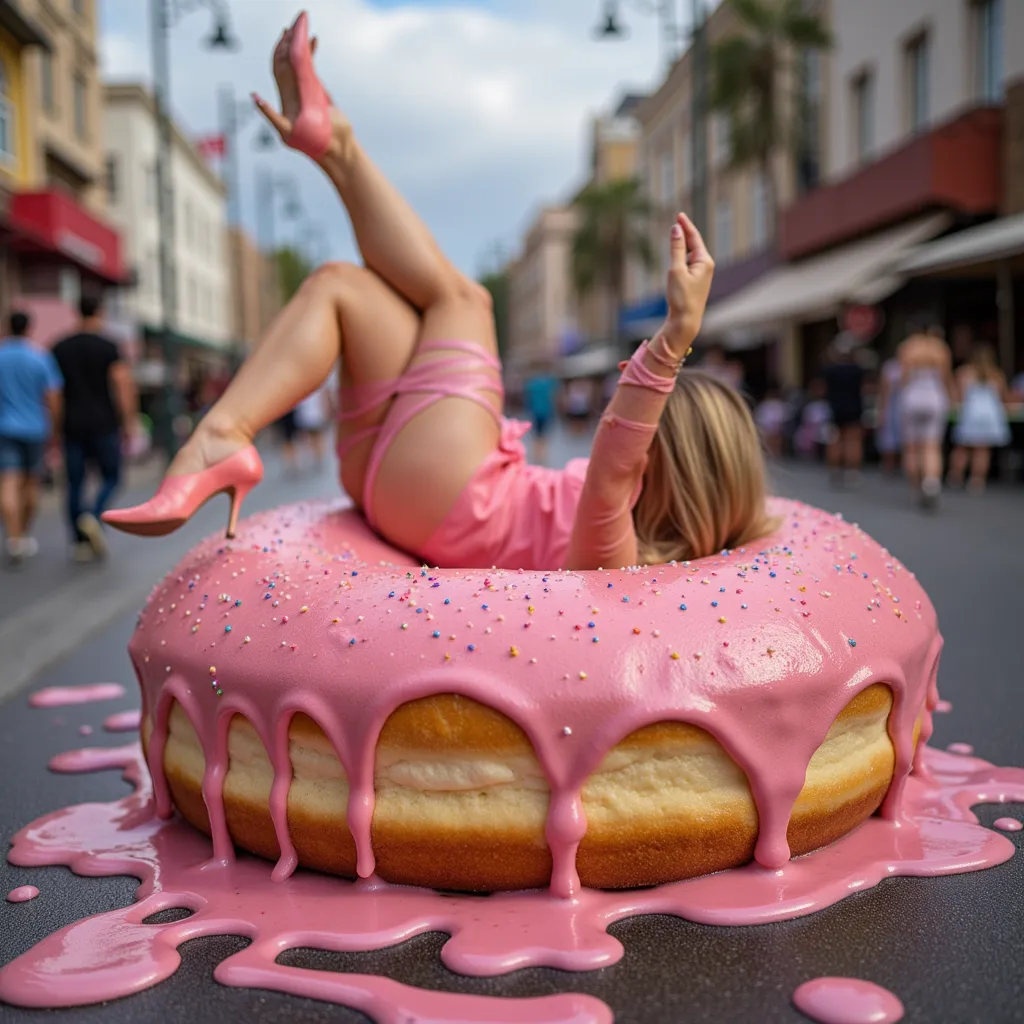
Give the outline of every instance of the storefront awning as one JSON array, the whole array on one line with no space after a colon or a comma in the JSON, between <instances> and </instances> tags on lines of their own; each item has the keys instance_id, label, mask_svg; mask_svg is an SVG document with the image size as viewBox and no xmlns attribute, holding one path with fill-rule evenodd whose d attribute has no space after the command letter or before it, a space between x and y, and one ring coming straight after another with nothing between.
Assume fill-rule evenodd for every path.
<instances>
[{"instance_id":1,"label":"storefront awning","mask_svg":"<svg viewBox=\"0 0 1024 1024\"><path fill-rule=\"evenodd\" d=\"M738 348L748 344L752 332L767 331L778 324L793 321L806 322L828 317L845 303L874 303L897 290L904 280L894 270L910 248L934 237L950 224L949 214L939 213L926 216L798 262L777 267L731 297L710 307L705 315L701 335L723 339L727 345L735 338Z\"/></svg>"},{"instance_id":2,"label":"storefront awning","mask_svg":"<svg viewBox=\"0 0 1024 1024\"><path fill-rule=\"evenodd\" d=\"M667 314L667 302L664 294L658 294L621 310L619 318L620 330L624 336L637 338L650 335L657 331L664 321Z\"/></svg>"},{"instance_id":3,"label":"storefront awning","mask_svg":"<svg viewBox=\"0 0 1024 1024\"><path fill-rule=\"evenodd\" d=\"M49 38L36 21L26 16L13 4L7 0L0 0L0 27L7 31L14 40L23 46L39 46L48 52L52 52L53 46Z\"/></svg>"},{"instance_id":4,"label":"storefront awning","mask_svg":"<svg viewBox=\"0 0 1024 1024\"><path fill-rule=\"evenodd\" d=\"M919 246L907 253L899 266L900 272L908 276L954 270L994 263L1002 260L1024 255L1024 214L1006 217L952 234L940 240Z\"/></svg>"},{"instance_id":5,"label":"storefront awning","mask_svg":"<svg viewBox=\"0 0 1024 1024\"><path fill-rule=\"evenodd\" d=\"M57 255L111 284L121 284L124 278L119 234L84 208L72 197L56 190L31 193L17 193L11 198L6 227L14 234L13 247L23 251L33 251Z\"/></svg>"}]
</instances>

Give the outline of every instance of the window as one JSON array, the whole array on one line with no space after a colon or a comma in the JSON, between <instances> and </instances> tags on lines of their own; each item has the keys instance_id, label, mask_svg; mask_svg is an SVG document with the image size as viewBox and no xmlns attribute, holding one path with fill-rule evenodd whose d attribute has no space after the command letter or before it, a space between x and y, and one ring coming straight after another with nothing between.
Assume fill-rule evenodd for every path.
<instances>
[{"instance_id":1,"label":"window","mask_svg":"<svg viewBox=\"0 0 1024 1024\"><path fill-rule=\"evenodd\" d=\"M116 205L118 198L118 163L116 154L108 154L105 163L105 184L108 204Z\"/></svg>"},{"instance_id":2,"label":"window","mask_svg":"<svg viewBox=\"0 0 1024 1024\"><path fill-rule=\"evenodd\" d=\"M187 312L190 317L196 316L198 311L197 290L197 283L195 277L190 275L187 280L186 305Z\"/></svg>"},{"instance_id":3,"label":"window","mask_svg":"<svg viewBox=\"0 0 1024 1024\"><path fill-rule=\"evenodd\" d=\"M751 199L752 221L752 247L755 253L765 248L768 241L768 184L763 173L759 172L752 177L752 195Z\"/></svg>"},{"instance_id":4,"label":"window","mask_svg":"<svg viewBox=\"0 0 1024 1024\"><path fill-rule=\"evenodd\" d=\"M88 130L87 113L87 85L85 77L80 73L75 73L73 80L73 109L75 134L80 139L86 139Z\"/></svg>"},{"instance_id":5,"label":"window","mask_svg":"<svg viewBox=\"0 0 1024 1024\"><path fill-rule=\"evenodd\" d=\"M874 76L869 72L863 72L853 83L853 95L855 142L855 156L862 163L870 158L874 145L875 122L874 103Z\"/></svg>"},{"instance_id":6,"label":"window","mask_svg":"<svg viewBox=\"0 0 1024 1024\"><path fill-rule=\"evenodd\" d=\"M658 195L659 201L664 207L669 207L675 204L675 178L674 155L671 144L659 155L659 190Z\"/></svg>"},{"instance_id":7,"label":"window","mask_svg":"<svg viewBox=\"0 0 1024 1024\"><path fill-rule=\"evenodd\" d=\"M725 167L732 159L732 136L730 116L726 113L717 113L714 119L714 147L715 167Z\"/></svg>"},{"instance_id":8,"label":"window","mask_svg":"<svg viewBox=\"0 0 1024 1024\"><path fill-rule=\"evenodd\" d=\"M716 261L722 264L729 262L732 257L733 225L732 210L732 204L729 198L724 198L717 201L715 209L714 238L715 250L713 254Z\"/></svg>"},{"instance_id":9,"label":"window","mask_svg":"<svg viewBox=\"0 0 1024 1024\"><path fill-rule=\"evenodd\" d=\"M919 133L927 127L929 115L930 49L927 34L918 37L906 47L906 69L908 126L911 133Z\"/></svg>"},{"instance_id":10,"label":"window","mask_svg":"<svg viewBox=\"0 0 1024 1024\"><path fill-rule=\"evenodd\" d=\"M43 108L49 114L56 113L56 101L54 84L53 61L52 53L45 49L40 51L41 96Z\"/></svg>"},{"instance_id":11,"label":"window","mask_svg":"<svg viewBox=\"0 0 1024 1024\"><path fill-rule=\"evenodd\" d=\"M801 73L801 84L798 128L799 132L796 167L798 193L803 194L816 188L820 182L821 164L822 83L821 53L813 49L805 49L801 55L799 66Z\"/></svg>"},{"instance_id":12,"label":"window","mask_svg":"<svg viewBox=\"0 0 1024 1024\"><path fill-rule=\"evenodd\" d=\"M190 201L187 198L184 202L184 229L186 245L191 248L193 244L194 234L194 223L193 208Z\"/></svg>"},{"instance_id":13,"label":"window","mask_svg":"<svg viewBox=\"0 0 1024 1024\"><path fill-rule=\"evenodd\" d=\"M997 103L1003 99L1002 0L977 0L973 9L975 52L974 62L975 90L978 99L988 102Z\"/></svg>"},{"instance_id":14,"label":"window","mask_svg":"<svg viewBox=\"0 0 1024 1024\"><path fill-rule=\"evenodd\" d=\"M693 151L692 140L688 131L682 136L682 183L683 189L688 191L692 185L693 175Z\"/></svg>"},{"instance_id":15,"label":"window","mask_svg":"<svg viewBox=\"0 0 1024 1024\"><path fill-rule=\"evenodd\" d=\"M14 122L14 108L9 96L5 62L0 58L0 161L11 162L14 158L15 129Z\"/></svg>"}]
</instances>

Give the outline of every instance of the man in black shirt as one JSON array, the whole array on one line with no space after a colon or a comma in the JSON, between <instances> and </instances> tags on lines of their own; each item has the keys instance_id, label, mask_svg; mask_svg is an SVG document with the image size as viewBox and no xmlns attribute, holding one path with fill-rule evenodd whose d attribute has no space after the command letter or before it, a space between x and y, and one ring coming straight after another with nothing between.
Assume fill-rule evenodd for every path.
<instances>
[{"instance_id":1,"label":"man in black shirt","mask_svg":"<svg viewBox=\"0 0 1024 1024\"><path fill-rule=\"evenodd\" d=\"M842 482L844 467L846 482L854 485L858 482L863 456L863 390L866 371L857 358L857 342L854 336L844 332L835 337L830 350L830 361L823 371L827 392L826 397L832 413L833 435L826 454L834 484Z\"/></svg>"},{"instance_id":2,"label":"man in black shirt","mask_svg":"<svg viewBox=\"0 0 1024 1024\"><path fill-rule=\"evenodd\" d=\"M99 518L120 481L122 437L133 427L137 414L137 398L130 368L114 342L102 335L102 302L97 296L83 295L80 302L80 331L59 342L52 350L65 381L64 402L64 432L67 485L67 510L72 536L74 559L82 561L103 556L107 550ZM87 467L91 462L98 470L102 480L91 511L82 510L82 493Z\"/></svg>"}]
</instances>

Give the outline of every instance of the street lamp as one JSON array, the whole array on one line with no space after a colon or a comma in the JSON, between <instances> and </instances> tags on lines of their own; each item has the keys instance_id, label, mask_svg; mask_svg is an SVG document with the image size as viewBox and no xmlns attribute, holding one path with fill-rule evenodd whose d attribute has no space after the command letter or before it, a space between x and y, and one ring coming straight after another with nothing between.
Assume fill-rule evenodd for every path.
<instances>
[{"instance_id":1,"label":"street lamp","mask_svg":"<svg viewBox=\"0 0 1024 1024\"><path fill-rule=\"evenodd\" d=\"M624 3L642 15L656 15L659 20L663 57L670 68L682 53L686 39L678 12L678 0L604 0L603 11L592 35L599 40L618 40L628 38L628 28L620 19L620 8ZM693 0L695 9L698 4Z\"/></svg>"},{"instance_id":2,"label":"street lamp","mask_svg":"<svg viewBox=\"0 0 1024 1024\"><path fill-rule=\"evenodd\" d=\"M153 94L158 140L156 168L161 306L160 344L165 370L161 406L153 431L170 457L176 452L176 439L173 427L177 403L176 389L171 377L173 338L177 308L177 287L174 251L174 201L172 167L173 133L169 99L171 86L169 40L171 30L183 16L201 7L210 10L214 17L214 30L207 41L208 47L220 49L234 49L238 44L228 28L228 11L226 0L150 0L151 43L153 66Z\"/></svg>"},{"instance_id":3,"label":"street lamp","mask_svg":"<svg viewBox=\"0 0 1024 1024\"><path fill-rule=\"evenodd\" d=\"M706 17L704 0L690 0L690 30L689 37L692 47L691 82L691 147L693 171L691 193L691 217L701 232L707 229L707 151L708 69ZM688 35L683 29L678 0L604 0L603 13L593 35L600 40L624 39L629 32L619 19L620 7L624 1L634 10L647 15L656 14L659 19L663 52L669 68L681 57Z\"/></svg>"}]
</instances>

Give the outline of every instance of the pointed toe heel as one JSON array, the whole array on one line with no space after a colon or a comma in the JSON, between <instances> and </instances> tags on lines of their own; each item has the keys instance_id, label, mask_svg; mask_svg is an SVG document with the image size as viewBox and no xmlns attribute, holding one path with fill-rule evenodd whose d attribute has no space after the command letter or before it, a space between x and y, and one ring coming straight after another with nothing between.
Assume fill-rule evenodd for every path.
<instances>
[{"instance_id":1,"label":"pointed toe heel","mask_svg":"<svg viewBox=\"0 0 1024 1024\"><path fill-rule=\"evenodd\" d=\"M226 535L229 539L235 536L241 504L250 491L263 479L263 468L258 452L251 444L211 467L198 473L165 478L154 497L148 501L132 508L107 511L102 517L105 522L121 531L140 536L164 536L176 530L191 518L198 509L217 494L228 493L231 502Z\"/></svg>"}]
</instances>

